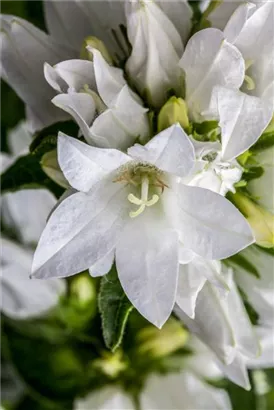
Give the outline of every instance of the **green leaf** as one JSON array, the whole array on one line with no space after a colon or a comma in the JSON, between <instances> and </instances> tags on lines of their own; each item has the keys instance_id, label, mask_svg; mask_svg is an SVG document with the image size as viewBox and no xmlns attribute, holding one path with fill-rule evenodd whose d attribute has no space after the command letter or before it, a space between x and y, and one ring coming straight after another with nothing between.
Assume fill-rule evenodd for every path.
<instances>
[{"instance_id":1,"label":"green leaf","mask_svg":"<svg viewBox=\"0 0 274 410\"><path fill-rule=\"evenodd\" d=\"M253 167L247 168L244 172L243 176L244 180L249 181L259 178L263 175L264 171L263 167L259 167Z\"/></svg>"},{"instance_id":2,"label":"green leaf","mask_svg":"<svg viewBox=\"0 0 274 410\"><path fill-rule=\"evenodd\" d=\"M66 121L64 122L59 122L52 125L36 133L32 142L30 146L30 152L34 154L40 158L47 152L52 150L56 148L57 144L57 137L59 132L62 132L70 136L77 137L78 130L78 126L72 121Z\"/></svg>"},{"instance_id":3,"label":"green leaf","mask_svg":"<svg viewBox=\"0 0 274 410\"><path fill-rule=\"evenodd\" d=\"M99 308L102 320L103 335L106 346L114 352L118 348L122 341L125 328L129 315L133 308L133 307L127 298L120 284L115 266L114 265L109 274L102 278L101 283L99 297Z\"/></svg>"},{"instance_id":4,"label":"green leaf","mask_svg":"<svg viewBox=\"0 0 274 410\"><path fill-rule=\"evenodd\" d=\"M230 263L235 264L239 266L252 275L259 279L260 277L260 275L258 271L254 265L246 259L243 255L239 254L236 254L227 259L226 261L230 264Z\"/></svg>"},{"instance_id":5,"label":"green leaf","mask_svg":"<svg viewBox=\"0 0 274 410\"><path fill-rule=\"evenodd\" d=\"M272 132L267 132L262 134L262 135L257 142L257 143L250 148L253 151L259 151L264 150L273 146L274 144L274 131L270 131Z\"/></svg>"},{"instance_id":6,"label":"green leaf","mask_svg":"<svg viewBox=\"0 0 274 410\"><path fill-rule=\"evenodd\" d=\"M29 154L19 158L1 175L2 193L12 192L24 189L46 188L50 190L55 196L60 197L64 191L64 189L60 187L51 180L43 171L40 165L39 159L33 154Z\"/></svg>"},{"instance_id":7,"label":"green leaf","mask_svg":"<svg viewBox=\"0 0 274 410\"><path fill-rule=\"evenodd\" d=\"M57 198L61 196L64 191L64 189L58 185L46 175L41 166L40 161L44 154L55 149L56 149L58 132L61 131L75 137L78 131L78 126L72 121L65 122L57 123L35 134L34 139L30 146L30 153L17 159L1 176L2 184L2 193L11 192L23 189L44 188L42 187L49 189Z\"/></svg>"}]
</instances>

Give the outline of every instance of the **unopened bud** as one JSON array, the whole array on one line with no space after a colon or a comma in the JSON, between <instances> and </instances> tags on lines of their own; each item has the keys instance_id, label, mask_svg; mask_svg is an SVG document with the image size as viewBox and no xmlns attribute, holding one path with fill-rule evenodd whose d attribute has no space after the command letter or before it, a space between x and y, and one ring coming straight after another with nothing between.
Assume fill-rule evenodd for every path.
<instances>
[{"instance_id":1,"label":"unopened bud","mask_svg":"<svg viewBox=\"0 0 274 410\"><path fill-rule=\"evenodd\" d=\"M121 351L117 351L114 353L112 353L105 351L102 354L102 358L94 360L93 365L96 369L97 369L102 373L111 378L115 378L128 367L128 364L123 355Z\"/></svg>"},{"instance_id":2,"label":"unopened bud","mask_svg":"<svg viewBox=\"0 0 274 410\"><path fill-rule=\"evenodd\" d=\"M263 247L269 248L274 246L274 216L269 212L257 204L247 197L239 193L235 194L231 196L232 201L244 215L249 223L251 227L255 237L257 244Z\"/></svg>"},{"instance_id":3,"label":"unopened bud","mask_svg":"<svg viewBox=\"0 0 274 410\"><path fill-rule=\"evenodd\" d=\"M46 175L59 185L64 188L69 188L70 186L68 182L65 178L63 173L58 163L57 156L57 150L53 150L44 154L41 160L41 166Z\"/></svg>"},{"instance_id":4,"label":"unopened bud","mask_svg":"<svg viewBox=\"0 0 274 410\"><path fill-rule=\"evenodd\" d=\"M160 330L153 326L148 326L140 330L137 336L138 350L137 348L138 354L145 355L149 354L154 358L158 358L167 356L171 354L177 350L185 346L186 342L188 338L188 333L176 319L170 318L168 322Z\"/></svg>"},{"instance_id":5,"label":"unopened bud","mask_svg":"<svg viewBox=\"0 0 274 410\"><path fill-rule=\"evenodd\" d=\"M183 129L188 130L189 126L188 112L186 103L182 98L178 98L173 96L165 104L160 111L158 118L158 133L174 124L179 123Z\"/></svg>"},{"instance_id":6,"label":"unopened bud","mask_svg":"<svg viewBox=\"0 0 274 410\"><path fill-rule=\"evenodd\" d=\"M94 303L94 306L96 306L96 289L94 281L89 275L85 274L81 274L74 277L70 285L70 290L71 296L77 303L79 307L83 307L85 308L86 306Z\"/></svg>"},{"instance_id":7,"label":"unopened bud","mask_svg":"<svg viewBox=\"0 0 274 410\"><path fill-rule=\"evenodd\" d=\"M82 60L83 59L93 61L93 57L92 52L87 49L87 47L90 47L99 50L105 60L111 65L113 65L113 61L111 56L104 43L99 39L93 36L88 36L84 41L82 47L80 56Z\"/></svg>"}]
</instances>

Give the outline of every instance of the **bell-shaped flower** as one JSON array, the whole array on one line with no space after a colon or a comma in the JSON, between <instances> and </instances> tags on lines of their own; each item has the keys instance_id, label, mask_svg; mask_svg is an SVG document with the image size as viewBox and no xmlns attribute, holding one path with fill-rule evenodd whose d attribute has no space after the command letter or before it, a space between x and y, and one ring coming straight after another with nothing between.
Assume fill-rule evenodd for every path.
<instances>
[{"instance_id":1,"label":"bell-shaped flower","mask_svg":"<svg viewBox=\"0 0 274 410\"><path fill-rule=\"evenodd\" d=\"M205 187L224 196L228 191L235 192L234 184L241 180L243 169L237 161L238 156L249 149L259 138L271 120L272 114L272 109L270 104L266 101L257 97L250 96L242 92L222 87L216 86L213 91L208 112L210 119L217 119L219 122L219 127L221 131L221 143L217 142L202 142L194 141L197 161L195 172L189 179L190 185Z\"/></svg>"},{"instance_id":2,"label":"bell-shaped flower","mask_svg":"<svg viewBox=\"0 0 274 410\"><path fill-rule=\"evenodd\" d=\"M273 186L274 176L274 146L257 153L255 157L256 162L259 166L263 167L263 173L260 177L250 181L247 186L248 190L255 199L257 203L271 213L274 214L274 190Z\"/></svg>"},{"instance_id":3,"label":"bell-shaped flower","mask_svg":"<svg viewBox=\"0 0 274 410\"><path fill-rule=\"evenodd\" d=\"M54 279L47 281L40 281L35 279L31 280L30 275L33 253L31 250L18 245L8 239L2 238L1 273L0 285L1 289L1 310L5 315L14 319L24 319L36 317L44 314L56 305L61 295L65 293L66 287L66 282L61 279Z\"/></svg>"},{"instance_id":4,"label":"bell-shaped flower","mask_svg":"<svg viewBox=\"0 0 274 410\"><path fill-rule=\"evenodd\" d=\"M130 42L132 46L132 52L127 62L126 67L131 79L142 95L154 106L161 107L167 99L167 93L169 89L179 90L180 86L180 77L181 71L178 65L179 59L183 51L183 44L179 34L172 22L168 17L155 2L146 0L126 1L126 9L128 36ZM175 3L168 4L168 8L172 9Z\"/></svg>"},{"instance_id":5,"label":"bell-shaped flower","mask_svg":"<svg viewBox=\"0 0 274 410\"><path fill-rule=\"evenodd\" d=\"M272 250L265 250L257 246L252 246L238 254L248 262L247 267L237 265L233 265L235 273L235 279L238 284L245 294L249 303L253 306L259 317L258 321L259 325L273 327L273 321L274 299L273 295L274 283L273 271L274 261L274 256ZM253 274L247 270L248 268L254 270Z\"/></svg>"},{"instance_id":6,"label":"bell-shaped flower","mask_svg":"<svg viewBox=\"0 0 274 410\"><path fill-rule=\"evenodd\" d=\"M147 109L144 108L140 99L128 86L123 76L122 70L109 65L104 59L99 51L95 49L91 49L93 57L93 61L79 60L71 60L62 62L53 67L45 64L45 76L47 80L60 94L55 97L52 101L55 105L69 113L79 125L80 129L86 140L90 144L105 148L118 148L124 150L133 144L137 138L143 139L149 135L149 127L147 115Z\"/></svg>"},{"instance_id":7,"label":"bell-shaped flower","mask_svg":"<svg viewBox=\"0 0 274 410\"><path fill-rule=\"evenodd\" d=\"M46 126L54 122L66 119L67 117L61 110L57 110L51 103L54 93L45 80L43 74L43 65L45 61L54 64L63 59L67 59L73 52L69 49L60 45L51 37L23 19L13 16L5 15L1 15L1 75L6 82L14 89L19 96L27 105L27 117L33 129L38 129Z\"/></svg>"},{"instance_id":8,"label":"bell-shaped flower","mask_svg":"<svg viewBox=\"0 0 274 410\"><path fill-rule=\"evenodd\" d=\"M18 191L3 194L1 200L1 213L2 223L5 228L13 230L22 243L27 245L36 244L46 224L46 220L49 214L56 203L56 200L52 193L45 189L26 189ZM4 172L19 156L24 155L31 140L31 135L28 130L26 122L21 122L13 129L8 133L7 142L11 155L1 153L1 172Z\"/></svg>"},{"instance_id":9,"label":"bell-shaped flower","mask_svg":"<svg viewBox=\"0 0 274 410\"><path fill-rule=\"evenodd\" d=\"M226 274L226 280L229 286L230 290L225 296L208 282L204 285L197 298L195 312L195 318L191 319L177 304L175 310L177 315L195 335L215 353L219 360L219 365L228 378L246 389L250 389L246 365L248 358L255 359L260 355L260 349L256 335L245 309L244 305L238 291L233 278L232 271L229 269Z\"/></svg>"},{"instance_id":10,"label":"bell-shaped flower","mask_svg":"<svg viewBox=\"0 0 274 410\"><path fill-rule=\"evenodd\" d=\"M65 177L72 187L81 191L66 198L52 214L38 244L33 265L34 276L38 278L61 277L72 275L89 268L93 274L98 276L108 272L115 257L119 278L126 293L133 304L148 320L161 327L171 313L176 298L179 263L179 243L201 256L210 259L219 259L227 257L246 247L254 241L249 225L237 209L225 198L208 190L183 185L180 178L186 176L191 170L194 164L194 151L190 140L179 125L174 125L159 134L144 146L136 145L129 149L127 155L119 151L95 148L62 134L59 135L58 150L59 163Z\"/></svg>"},{"instance_id":11,"label":"bell-shaped flower","mask_svg":"<svg viewBox=\"0 0 274 410\"><path fill-rule=\"evenodd\" d=\"M179 63L185 74L185 100L187 104L189 116L192 121L199 122L203 120L212 98L212 93L215 86L221 86L237 90L243 83L245 72L245 64L241 54L237 48L226 40L223 33L219 30L211 28L202 30L192 36L188 42L183 55Z\"/></svg>"},{"instance_id":12,"label":"bell-shaped flower","mask_svg":"<svg viewBox=\"0 0 274 410\"><path fill-rule=\"evenodd\" d=\"M224 295L229 291L229 286L226 281L222 271L222 265L220 261L214 260L208 260L197 255L189 250L182 248L179 255L180 259L180 264L176 299L176 303L192 320L195 316L195 311L197 298L199 293L203 288L206 282L209 281L218 291Z\"/></svg>"},{"instance_id":13,"label":"bell-shaped flower","mask_svg":"<svg viewBox=\"0 0 274 410\"><path fill-rule=\"evenodd\" d=\"M228 394L222 389L213 387L208 384L205 379L210 380L219 380L222 374L215 364L215 359L209 350L194 337L190 339L189 346L193 354L188 355L182 362L181 370L177 372L171 371L164 374L150 373L144 381L143 387L139 394L140 407L144 410L153 410L166 409L187 410L192 409L199 410L210 409L231 410L231 406ZM113 385L104 388L90 394L84 398L76 401L74 409L77 410L95 409L102 410L111 410L115 409L124 410L134 410L135 408L132 397L118 386Z\"/></svg>"},{"instance_id":14,"label":"bell-shaped flower","mask_svg":"<svg viewBox=\"0 0 274 410\"><path fill-rule=\"evenodd\" d=\"M274 109L273 101L274 89L274 32L273 17L274 9L273 2L269 2L261 3L258 8L248 3L239 6L233 14L231 18L228 22L224 30L224 34L228 41L235 45L240 51L244 57L246 69L245 81L242 89L249 94L259 97L266 98L272 106L272 114Z\"/></svg>"}]
</instances>

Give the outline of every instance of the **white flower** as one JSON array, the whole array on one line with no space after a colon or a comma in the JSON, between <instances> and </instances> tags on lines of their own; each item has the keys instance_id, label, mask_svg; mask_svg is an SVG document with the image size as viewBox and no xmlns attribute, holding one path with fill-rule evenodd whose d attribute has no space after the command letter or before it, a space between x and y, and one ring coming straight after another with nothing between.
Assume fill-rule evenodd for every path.
<instances>
[{"instance_id":1,"label":"white flower","mask_svg":"<svg viewBox=\"0 0 274 410\"><path fill-rule=\"evenodd\" d=\"M274 176L274 145L272 147L264 150L256 154L255 159L258 165L262 167L264 171L262 176L253 180L248 183L248 190L253 196L259 204L265 208L274 215L274 190L273 186Z\"/></svg>"},{"instance_id":2,"label":"white flower","mask_svg":"<svg viewBox=\"0 0 274 410\"><path fill-rule=\"evenodd\" d=\"M186 410L193 409L198 410L211 409L230 410L231 406L228 394L224 390L212 387L204 379L218 379L222 376L215 363L213 355L209 352L207 348L200 343L196 339L192 338L189 344L193 352L189 357L183 360L183 366L179 373L168 373L164 375L156 374L150 375L146 381L140 395L140 406L142 410L157 410L161 409ZM89 409L108 410L134 410L135 408L133 401L129 395L125 393L119 388L114 386L102 389L92 393L83 399L77 400L74 406L74 410L85 410Z\"/></svg>"},{"instance_id":3,"label":"white flower","mask_svg":"<svg viewBox=\"0 0 274 410\"><path fill-rule=\"evenodd\" d=\"M54 279L44 282L34 279L30 279L30 275L33 255L33 251L17 244L2 237L1 275L0 284L2 297L1 304L1 311L6 315L14 319L24 319L36 317L44 314L58 303L59 297L66 291L66 284L64 280L58 279Z\"/></svg>"},{"instance_id":4,"label":"white flower","mask_svg":"<svg viewBox=\"0 0 274 410\"><path fill-rule=\"evenodd\" d=\"M142 140L149 135L149 127L147 115L146 116L147 109L144 108L140 99L129 87L124 79L122 70L111 66L106 62L99 51L95 49L91 49L93 57L93 62L82 60L71 60L60 63L53 67L47 64L45 66L45 76L47 80L55 89L61 93L52 100L53 104L68 112L75 120L78 124L87 142L100 147L107 148L118 148L124 150L133 144L138 137ZM96 111L99 115L95 119Z\"/></svg>"},{"instance_id":5,"label":"white flower","mask_svg":"<svg viewBox=\"0 0 274 410\"><path fill-rule=\"evenodd\" d=\"M222 87L216 86L212 92L211 101L209 109L209 118L218 119L221 132L221 145L218 141L214 143L193 141L198 162L193 177L188 180L191 185L204 187L224 195L229 191L235 192L234 184L240 181L243 171L237 160L238 156L249 149L259 138L271 120L272 114L272 109L271 104L259 98L247 95L241 92Z\"/></svg>"},{"instance_id":6,"label":"white flower","mask_svg":"<svg viewBox=\"0 0 274 410\"><path fill-rule=\"evenodd\" d=\"M185 97L191 120L198 122L202 121L208 113L209 105L212 97L212 93L215 86L220 86L235 90L239 89L244 79L244 69L245 71L244 61L238 49L233 45L227 42L223 33L219 30L210 28L201 31L193 35L188 42L184 53L179 63L185 74Z\"/></svg>"},{"instance_id":7,"label":"white flower","mask_svg":"<svg viewBox=\"0 0 274 410\"><path fill-rule=\"evenodd\" d=\"M135 84L143 95L145 95L152 105L157 106L161 106L166 100L166 94L169 89L173 88L177 91L180 87L180 76L179 59L183 51L183 44L179 34L173 24L162 10L152 1L143 0L141 1L130 1L126 2L126 9L128 33L129 40L132 46L132 52L130 58L128 59L126 68ZM175 4L173 3L170 8Z\"/></svg>"},{"instance_id":8,"label":"white flower","mask_svg":"<svg viewBox=\"0 0 274 410\"><path fill-rule=\"evenodd\" d=\"M273 2L260 3L258 7L248 3L240 6L236 10L227 24L224 30L224 34L228 41L234 44L240 51L245 59L246 67L245 85L244 90L250 94L268 99L272 106L272 113L273 110L274 74L274 38L273 15L274 10L273 6Z\"/></svg>"},{"instance_id":9,"label":"white flower","mask_svg":"<svg viewBox=\"0 0 274 410\"><path fill-rule=\"evenodd\" d=\"M223 267L223 274L231 290L227 293L221 293L207 281L199 292L196 300L195 313L195 317L191 319L177 304L175 310L177 315L200 340L207 345L210 349L218 358L217 363L222 372L235 383L247 389L251 389L248 377L247 368L268 367L273 367L273 321L271 326L263 324L253 328L251 324L233 278L232 271L228 269L227 274ZM250 274L245 273L245 276L250 276ZM238 273L236 278L238 282ZM257 308L256 304L253 305Z\"/></svg>"},{"instance_id":10,"label":"white flower","mask_svg":"<svg viewBox=\"0 0 274 410\"><path fill-rule=\"evenodd\" d=\"M19 191L2 195L1 202L1 213L3 225L7 228L14 230L21 242L28 245L37 243L45 226L48 215L56 203L56 199L48 190L42 189L24 189ZM1 153L1 172L5 171L17 158L26 153L27 148L31 141L31 136L28 130L27 123L21 121L18 126L9 133L7 139L8 144L11 155Z\"/></svg>"},{"instance_id":11,"label":"white flower","mask_svg":"<svg viewBox=\"0 0 274 410\"><path fill-rule=\"evenodd\" d=\"M160 327L170 315L175 300L179 262L179 242L199 255L211 259L225 258L250 244L253 240L250 229L244 218L232 204L220 195L199 188L183 185L178 177L183 177L190 172L194 162L193 146L187 136L179 125L174 125L156 136L144 146L136 145L128 150L128 155L118 151L94 148L63 134L59 134L58 153L60 167L73 188L82 191L65 199L53 213L41 238L34 259L33 269L35 277L42 278L68 276L89 268L94 275L101 275L108 272L113 261L115 251L116 265L121 283L127 295L135 307L147 318Z\"/></svg>"}]
</instances>

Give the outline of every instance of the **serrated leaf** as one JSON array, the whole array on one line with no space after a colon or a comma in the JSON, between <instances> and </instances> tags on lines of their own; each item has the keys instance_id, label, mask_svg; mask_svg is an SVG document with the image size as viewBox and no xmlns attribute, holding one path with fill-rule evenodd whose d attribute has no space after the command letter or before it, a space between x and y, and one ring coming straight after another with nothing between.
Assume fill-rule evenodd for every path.
<instances>
[{"instance_id":1,"label":"serrated leaf","mask_svg":"<svg viewBox=\"0 0 274 410\"><path fill-rule=\"evenodd\" d=\"M229 263L235 264L242 268L246 271L251 274L257 278L260 278L260 276L259 272L253 264L247 260L244 256L240 254L237 254L232 256L226 261Z\"/></svg>"},{"instance_id":2,"label":"serrated leaf","mask_svg":"<svg viewBox=\"0 0 274 410\"><path fill-rule=\"evenodd\" d=\"M59 122L52 125L36 133L32 142L30 146L30 152L34 154L40 158L47 152L52 150L56 148L57 142L57 137L59 132L62 132L70 136L77 137L78 130L78 126L72 121L66 121L64 122Z\"/></svg>"},{"instance_id":3,"label":"serrated leaf","mask_svg":"<svg viewBox=\"0 0 274 410\"><path fill-rule=\"evenodd\" d=\"M102 278L101 283L99 297L99 310L101 314L102 321L103 335L106 346L114 352L118 348L122 341L126 325L129 315L133 308L121 286L119 280L115 266L114 265L109 274Z\"/></svg>"}]
</instances>

